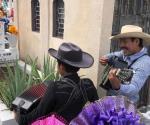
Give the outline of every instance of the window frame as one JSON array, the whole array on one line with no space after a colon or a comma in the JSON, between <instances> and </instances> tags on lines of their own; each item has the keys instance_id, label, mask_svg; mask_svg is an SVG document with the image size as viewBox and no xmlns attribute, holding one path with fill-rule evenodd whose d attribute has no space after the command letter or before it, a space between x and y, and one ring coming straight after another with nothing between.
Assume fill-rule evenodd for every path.
<instances>
[{"instance_id":1,"label":"window frame","mask_svg":"<svg viewBox=\"0 0 150 125\"><path fill-rule=\"evenodd\" d=\"M32 31L36 32L40 32L40 4L39 0L31 0L31 21L32 25L31 23L32 27L31 25Z\"/></svg>"},{"instance_id":2,"label":"window frame","mask_svg":"<svg viewBox=\"0 0 150 125\"><path fill-rule=\"evenodd\" d=\"M54 0L53 3L53 37L62 38L63 38L64 34L64 27L65 13L65 5L63 0Z\"/></svg>"}]
</instances>

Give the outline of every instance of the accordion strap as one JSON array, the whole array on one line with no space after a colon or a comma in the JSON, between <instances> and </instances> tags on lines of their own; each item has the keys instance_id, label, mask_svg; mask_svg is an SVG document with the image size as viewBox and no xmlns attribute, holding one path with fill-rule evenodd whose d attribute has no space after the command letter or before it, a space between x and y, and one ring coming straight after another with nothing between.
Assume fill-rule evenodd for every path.
<instances>
[{"instance_id":1,"label":"accordion strap","mask_svg":"<svg viewBox=\"0 0 150 125\"><path fill-rule=\"evenodd\" d=\"M81 78L78 84L73 81L72 80L67 78L62 78L64 79L60 80L70 85L71 86L73 86L73 89L67 101L63 106L62 108L58 110L59 113L63 111L66 107L70 105L74 99L74 97L75 99L78 94L76 93L79 89L81 93L85 102L89 101L88 100L87 94L85 89L82 84L82 82Z\"/></svg>"},{"instance_id":2,"label":"accordion strap","mask_svg":"<svg viewBox=\"0 0 150 125\"><path fill-rule=\"evenodd\" d=\"M146 55L149 55L146 53L136 59L132 61L132 62L128 67L128 68L132 68L131 67L137 60Z\"/></svg>"}]
</instances>

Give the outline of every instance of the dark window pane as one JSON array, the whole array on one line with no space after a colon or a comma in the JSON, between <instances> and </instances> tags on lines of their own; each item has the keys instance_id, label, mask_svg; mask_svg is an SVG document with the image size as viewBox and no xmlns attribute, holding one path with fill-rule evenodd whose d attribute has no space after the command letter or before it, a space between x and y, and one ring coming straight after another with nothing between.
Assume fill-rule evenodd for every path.
<instances>
[{"instance_id":1,"label":"dark window pane","mask_svg":"<svg viewBox=\"0 0 150 125\"><path fill-rule=\"evenodd\" d=\"M34 31L39 32L40 30L40 5L38 0L32 0L31 3L31 7L32 11L31 9L32 13L32 31Z\"/></svg>"},{"instance_id":2,"label":"dark window pane","mask_svg":"<svg viewBox=\"0 0 150 125\"><path fill-rule=\"evenodd\" d=\"M64 4L63 0L55 0L53 6L53 10L54 12L53 15L54 13L53 18L54 18L53 23L53 35L56 37L63 37L64 29Z\"/></svg>"}]
</instances>

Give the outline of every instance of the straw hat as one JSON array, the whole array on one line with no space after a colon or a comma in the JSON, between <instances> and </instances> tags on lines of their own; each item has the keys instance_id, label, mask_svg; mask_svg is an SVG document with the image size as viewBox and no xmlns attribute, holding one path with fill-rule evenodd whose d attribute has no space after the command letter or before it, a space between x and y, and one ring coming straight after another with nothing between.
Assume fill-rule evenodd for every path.
<instances>
[{"instance_id":1,"label":"straw hat","mask_svg":"<svg viewBox=\"0 0 150 125\"><path fill-rule=\"evenodd\" d=\"M123 27L122 25L121 32L121 33L117 35L111 37L110 39L112 40L116 40L122 38L130 38L131 37L136 38L140 38L144 40L146 42L150 42L150 35L146 33L143 32L141 27L133 25L124 25Z\"/></svg>"}]
</instances>

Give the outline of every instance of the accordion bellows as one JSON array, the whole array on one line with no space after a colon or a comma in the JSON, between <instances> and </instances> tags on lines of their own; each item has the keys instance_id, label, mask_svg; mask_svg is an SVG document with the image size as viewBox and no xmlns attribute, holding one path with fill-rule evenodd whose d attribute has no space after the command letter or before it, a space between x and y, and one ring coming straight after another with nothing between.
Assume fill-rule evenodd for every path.
<instances>
[{"instance_id":1,"label":"accordion bellows","mask_svg":"<svg viewBox=\"0 0 150 125\"><path fill-rule=\"evenodd\" d=\"M23 92L20 96L16 97L14 101L12 103L12 108L15 109L20 108L21 113L25 113L24 114L29 112L35 108L39 102L40 100L43 96L47 88L47 86L43 83L35 85Z\"/></svg>"}]
</instances>

